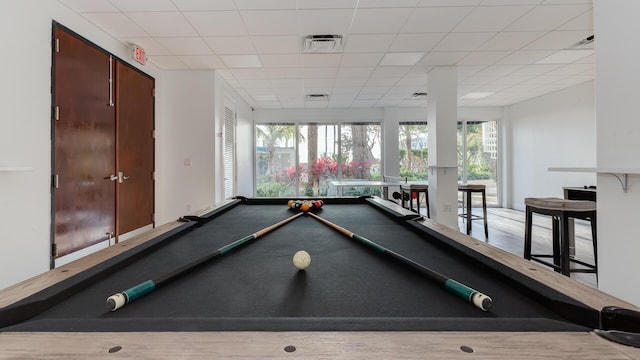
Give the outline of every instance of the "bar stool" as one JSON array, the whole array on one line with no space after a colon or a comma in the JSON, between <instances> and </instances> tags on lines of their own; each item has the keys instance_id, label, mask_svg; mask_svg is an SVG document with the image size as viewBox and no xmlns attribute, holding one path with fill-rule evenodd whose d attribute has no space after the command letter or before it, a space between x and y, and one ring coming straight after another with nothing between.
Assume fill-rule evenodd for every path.
<instances>
[{"instance_id":1,"label":"bar stool","mask_svg":"<svg viewBox=\"0 0 640 360\"><path fill-rule=\"evenodd\" d=\"M488 239L487 207L486 206L486 186L478 184L458 184L458 191L463 192L463 212L458 216L466 219L466 232L469 236L471 232L471 220L484 220L484 225L485 235ZM482 198L483 216L472 214L472 193L480 193ZM466 211L465 208L465 202L466 204Z\"/></svg>"},{"instance_id":2,"label":"bar stool","mask_svg":"<svg viewBox=\"0 0 640 360\"><path fill-rule=\"evenodd\" d=\"M597 240L596 217L596 205L595 201L579 200L570 200L558 198L525 198L526 211L525 230L524 258L544 264L567 276L572 272L593 273L597 274ZM570 256L569 243L569 218L589 220L591 225L594 260L594 264L589 264ZM533 213L552 216L552 254L532 254L532 221ZM573 262L586 267L572 269L569 265ZM553 258L553 263L543 260L543 258Z\"/></svg>"},{"instance_id":3,"label":"bar stool","mask_svg":"<svg viewBox=\"0 0 640 360\"><path fill-rule=\"evenodd\" d=\"M409 209L418 213L420 212L420 194L423 193L425 198L425 205L427 213L427 217L430 218L430 210L428 190L428 185L422 184L408 184L406 183L401 185L402 199L402 206L406 208L405 203L407 199L409 204ZM416 210L414 210L413 205L413 199L414 193L416 196Z\"/></svg>"}]
</instances>

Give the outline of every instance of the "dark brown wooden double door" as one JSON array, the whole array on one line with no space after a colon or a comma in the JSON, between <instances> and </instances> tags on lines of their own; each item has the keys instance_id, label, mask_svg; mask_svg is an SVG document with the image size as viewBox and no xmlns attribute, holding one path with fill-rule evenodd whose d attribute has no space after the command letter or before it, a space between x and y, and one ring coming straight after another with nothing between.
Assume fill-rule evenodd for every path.
<instances>
[{"instance_id":1,"label":"dark brown wooden double door","mask_svg":"<svg viewBox=\"0 0 640 360\"><path fill-rule=\"evenodd\" d=\"M123 63L103 50L77 36L61 26L54 24L52 85L53 97L53 197L53 247L52 258L56 258L153 223L154 191L154 147L153 132L154 112L154 79Z\"/></svg>"}]
</instances>

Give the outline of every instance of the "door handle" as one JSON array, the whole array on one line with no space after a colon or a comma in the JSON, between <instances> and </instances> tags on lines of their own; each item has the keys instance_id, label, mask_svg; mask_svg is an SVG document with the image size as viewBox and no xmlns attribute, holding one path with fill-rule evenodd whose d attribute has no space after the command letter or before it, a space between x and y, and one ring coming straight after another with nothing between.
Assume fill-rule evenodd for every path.
<instances>
[{"instance_id":1,"label":"door handle","mask_svg":"<svg viewBox=\"0 0 640 360\"><path fill-rule=\"evenodd\" d=\"M117 178L119 182L119 183L123 183L124 181L130 178L130 176L125 176L123 172L121 170L118 174Z\"/></svg>"},{"instance_id":2,"label":"door handle","mask_svg":"<svg viewBox=\"0 0 640 360\"><path fill-rule=\"evenodd\" d=\"M115 175L111 175L103 178L109 180L111 181L114 181L119 179L119 177Z\"/></svg>"}]
</instances>

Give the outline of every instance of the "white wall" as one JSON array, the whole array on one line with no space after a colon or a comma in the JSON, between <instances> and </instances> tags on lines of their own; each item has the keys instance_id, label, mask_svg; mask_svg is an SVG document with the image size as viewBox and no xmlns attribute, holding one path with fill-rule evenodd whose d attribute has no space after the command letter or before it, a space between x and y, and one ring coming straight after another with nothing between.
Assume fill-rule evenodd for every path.
<instances>
[{"instance_id":1,"label":"white wall","mask_svg":"<svg viewBox=\"0 0 640 360\"><path fill-rule=\"evenodd\" d=\"M640 240L638 234L640 191L640 105L637 88L640 81L640 50L634 45L640 32L640 24L637 20L637 15L640 11L640 3L636 0L622 0L616 1L594 0L594 23L596 43L596 86L597 160L598 168L634 169L635 175L629 176L627 193L623 192L617 179L610 175L598 174L598 226L599 288L614 295L640 306L640 288L636 277L640 272Z\"/></svg>"},{"instance_id":2,"label":"white wall","mask_svg":"<svg viewBox=\"0 0 640 360\"><path fill-rule=\"evenodd\" d=\"M217 102L222 94L236 101L236 111L244 124L250 121L251 113L248 106L212 71L187 71L165 72L148 63L144 66L131 62L128 48L56 1L28 0L2 2L3 10L0 14L0 38L5 50L0 71L0 167L14 166L31 167L31 171L13 172L0 171L0 289L48 270L50 262L51 194L51 48L52 20L56 21L118 57L133 64L156 79L155 121L156 125L156 225L160 225L187 213L187 205L194 211L220 200L214 193L214 187L222 181L215 169L221 166L214 157L216 142L213 134L219 128ZM191 162L191 166L185 166L185 159Z\"/></svg>"},{"instance_id":3,"label":"white wall","mask_svg":"<svg viewBox=\"0 0 640 360\"><path fill-rule=\"evenodd\" d=\"M0 166L27 166L33 170L22 172L0 172L0 289L49 269L49 257L51 217L51 49L52 19L57 21L121 58L128 58L128 49L55 1L23 0L3 2L0 14L0 41L3 45L2 65L0 69L0 106L2 113L0 120ZM144 70L153 76L158 76L158 70L149 64Z\"/></svg>"},{"instance_id":4,"label":"white wall","mask_svg":"<svg viewBox=\"0 0 640 360\"><path fill-rule=\"evenodd\" d=\"M156 126L157 155L160 160L156 164L156 223L161 224L174 220L183 215L206 207L214 203L214 136L215 132L214 123L214 84L215 78L214 71L166 71L157 90L156 101L160 110L164 114L165 120Z\"/></svg>"},{"instance_id":5,"label":"white wall","mask_svg":"<svg viewBox=\"0 0 640 360\"><path fill-rule=\"evenodd\" d=\"M524 211L524 197L563 197L562 186L573 186L596 185L595 174L583 173L549 172L548 167L594 167L596 159L596 144L595 113L593 81L582 84L510 106L507 110L510 133L505 134L511 141L510 165L511 187L510 199L513 208Z\"/></svg>"}]
</instances>

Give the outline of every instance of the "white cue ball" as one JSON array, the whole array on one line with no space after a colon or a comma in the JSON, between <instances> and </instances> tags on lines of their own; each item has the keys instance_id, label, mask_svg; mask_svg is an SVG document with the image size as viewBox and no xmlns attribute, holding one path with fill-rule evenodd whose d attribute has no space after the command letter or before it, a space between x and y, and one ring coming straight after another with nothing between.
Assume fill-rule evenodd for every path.
<instances>
[{"instance_id":1,"label":"white cue ball","mask_svg":"<svg viewBox=\"0 0 640 360\"><path fill-rule=\"evenodd\" d=\"M293 263L296 268L300 270L304 270L310 266L311 260L309 253L303 250L296 252L293 257Z\"/></svg>"}]
</instances>

